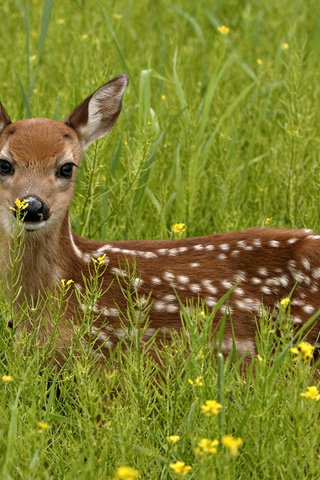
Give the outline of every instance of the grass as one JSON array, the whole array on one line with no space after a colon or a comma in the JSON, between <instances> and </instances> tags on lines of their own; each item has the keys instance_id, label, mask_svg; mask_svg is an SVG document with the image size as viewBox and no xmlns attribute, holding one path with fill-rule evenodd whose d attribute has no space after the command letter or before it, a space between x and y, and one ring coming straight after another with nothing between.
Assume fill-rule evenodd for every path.
<instances>
[{"instance_id":1,"label":"grass","mask_svg":"<svg viewBox=\"0 0 320 480\"><path fill-rule=\"evenodd\" d=\"M115 2L84 0L63 1L1 2L0 9L3 26L0 32L1 99L13 120L30 115L64 119L80 100L118 73L129 73L130 79L122 113L112 134L90 147L81 167L72 212L73 230L88 237L106 240L154 238L169 238L171 223L184 222L190 236L264 225L320 229L319 100L318 60L320 51L320 9L317 1L209 1L189 2L185 0L153 2L119 0ZM0 470L2 479L112 479L118 466L128 465L139 470L141 478L156 480L179 478L168 465L180 459L194 468L185 478L266 479L319 478L319 402L299 396L317 381L314 365L295 360L288 347L296 342L282 317L280 333L271 328L268 318L261 318L257 341L259 354L243 372L243 361L234 354L224 360L213 351L207 336L214 318L201 316L201 308L189 315L184 311L185 330L162 351L161 367L142 352L138 336L130 335L122 341L130 348L117 348L103 371L95 366L92 346L83 344L82 357L70 360L59 373L51 364L52 346L36 346L35 334L16 341L6 322L13 316L14 290L10 302L1 298L0 372L13 376L11 382L0 384ZM194 451L200 438L219 439L226 433L244 439L235 459L222 444L214 455L197 456ZM200 407L209 399L223 402L223 410L216 416L206 417ZM91 312L86 312L79 340L85 335ZM26 308L22 316L32 321L36 312ZM221 34L216 28L222 24L231 28L228 35ZM175 445L166 440L172 433L181 437ZM202 376L202 387L189 384ZM39 427L38 421L47 422L49 429ZM98 294L89 285L87 296ZM53 294L62 300L60 290Z\"/></svg>"}]
</instances>

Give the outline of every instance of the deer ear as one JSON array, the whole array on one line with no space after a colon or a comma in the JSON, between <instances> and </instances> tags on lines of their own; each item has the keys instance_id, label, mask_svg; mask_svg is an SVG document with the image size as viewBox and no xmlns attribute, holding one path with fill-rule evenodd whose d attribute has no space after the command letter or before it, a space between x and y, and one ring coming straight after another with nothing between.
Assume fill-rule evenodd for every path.
<instances>
[{"instance_id":1,"label":"deer ear","mask_svg":"<svg viewBox=\"0 0 320 480\"><path fill-rule=\"evenodd\" d=\"M1 134L4 128L11 123L12 123L8 115L1 102L0 103L0 134Z\"/></svg>"},{"instance_id":2,"label":"deer ear","mask_svg":"<svg viewBox=\"0 0 320 480\"><path fill-rule=\"evenodd\" d=\"M99 89L82 101L73 111L64 122L75 130L82 144L85 148L96 139L105 135L111 131L121 111L122 98L125 90L128 84L128 79L127 75L120 75L99 88Z\"/></svg>"}]
</instances>

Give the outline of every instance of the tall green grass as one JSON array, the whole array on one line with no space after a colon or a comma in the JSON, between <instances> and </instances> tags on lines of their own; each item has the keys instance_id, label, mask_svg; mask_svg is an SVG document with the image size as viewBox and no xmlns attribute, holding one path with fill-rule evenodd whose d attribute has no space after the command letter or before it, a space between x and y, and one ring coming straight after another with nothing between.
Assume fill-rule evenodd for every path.
<instances>
[{"instance_id":1,"label":"tall green grass","mask_svg":"<svg viewBox=\"0 0 320 480\"><path fill-rule=\"evenodd\" d=\"M189 2L185 0L153 2L72 0L67 2L27 1L1 2L0 58L1 99L13 120L32 115L62 119L88 94L120 72L130 74L121 117L110 136L91 146L83 160L72 210L73 230L88 237L105 240L155 238L169 238L171 223L186 222L189 236L265 225L320 229L319 98L320 8L317 1L209 1ZM7 322L32 321L38 313L27 306L17 319L12 308L15 292L13 287L11 301L0 298L0 373L12 376L12 382L0 382L0 470L2 479L112 479L118 466L128 465L139 470L141 478L154 480L176 478L169 464L181 460L193 468L186 478L202 479L293 478L319 479L319 401L305 399L299 395L316 382L315 365L295 360L289 349L297 341L283 317L279 333L272 328L267 315L261 319L257 334L258 354L246 368L234 349L225 360L214 349L222 335L224 322L219 326L215 343L208 337L215 314L197 309L191 314L183 311L184 330L161 350L161 364L154 363L142 348L138 337L129 334L115 350L102 371L95 364L94 346L85 342L92 317L89 309L84 315L77 346L82 355L71 355L64 368L57 370L52 363L54 338L45 346L37 345L36 330L17 339ZM202 437L220 440L225 433L244 439L235 459L221 443L215 455L197 456L194 450ZM220 401L224 408L217 416L206 417L200 407L209 399ZM87 302L100 292L88 285ZM217 31L220 24L231 28L227 36ZM166 439L172 433L181 437L175 445ZM53 295L64 303L59 288ZM200 376L202 386L190 385ZM40 429L38 421L46 422L48 429ZM143 349L154 347L154 338ZM51 313L58 323L59 311Z\"/></svg>"}]
</instances>

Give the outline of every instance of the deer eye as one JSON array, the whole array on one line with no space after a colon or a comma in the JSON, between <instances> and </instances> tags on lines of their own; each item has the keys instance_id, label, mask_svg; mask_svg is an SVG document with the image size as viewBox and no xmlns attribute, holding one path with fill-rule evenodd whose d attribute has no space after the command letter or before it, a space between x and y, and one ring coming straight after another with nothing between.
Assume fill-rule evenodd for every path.
<instances>
[{"instance_id":1,"label":"deer eye","mask_svg":"<svg viewBox=\"0 0 320 480\"><path fill-rule=\"evenodd\" d=\"M11 175L14 173L14 169L12 164L8 161L3 159L0 159L0 175L5 176Z\"/></svg>"},{"instance_id":2,"label":"deer eye","mask_svg":"<svg viewBox=\"0 0 320 480\"><path fill-rule=\"evenodd\" d=\"M58 171L57 174L58 177L67 178L71 178L72 176L72 175L74 164L70 162L71 163L67 163L61 166Z\"/></svg>"}]
</instances>

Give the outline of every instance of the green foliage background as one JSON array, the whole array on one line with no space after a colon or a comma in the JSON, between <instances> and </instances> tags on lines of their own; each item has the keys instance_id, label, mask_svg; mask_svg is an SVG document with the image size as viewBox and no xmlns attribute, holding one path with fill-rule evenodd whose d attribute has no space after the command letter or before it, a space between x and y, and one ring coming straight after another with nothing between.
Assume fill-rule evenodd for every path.
<instances>
[{"instance_id":1,"label":"green foliage background","mask_svg":"<svg viewBox=\"0 0 320 480\"><path fill-rule=\"evenodd\" d=\"M319 229L320 172L319 167L319 109L320 5L318 1L232 0L168 1L118 0L18 1L0 3L0 96L13 121L29 115L62 119L87 95L117 74L126 72L130 78L121 116L109 137L90 146L79 174L72 214L73 229L84 236L106 240L169 237L171 223L186 222L189 236L266 225ZM241 367L224 366L227 399L225 425L200 417L200 403L218 395L216 362L198 365L196 355L206 343L194 345L194 356L187 362L181 353L191 339L177 340L177 348L167 354L165 379L151 364L143 368L137 345L129 357L118 356L116 370L94 375L85 359L74 368L57 373L41 368L47 355L39 347L31 353L14 350L4 318L1 335L1 369L15 380L0 387L1 469L3 479L111 479L116 466L129 464L139 469L142 479L173 479L168 463L180 458L194 466L190 479L319 478L319 431L316 402L302 400L299 394L314 380L311 366L300 364L297 368L289 354L274 373L268 357L274 349L267 329L263 335L264 355L262 365L258 364L244 376L240 374ZM218 437L222 432L241 435L245 441L240 456L234 460L221 450L215 458L196 460L192 451L199 437ZM205 389L194 392L186 380L201 374L205 377ZM166 436L178 432L183 440L172 451L166 442ZM40 432L35 423L42 418L50 424L50 431ZM231 28L228 36L217 31L220 24ZM60 396L55 393L59 383Z\"/></svg>"}]
</instances>

